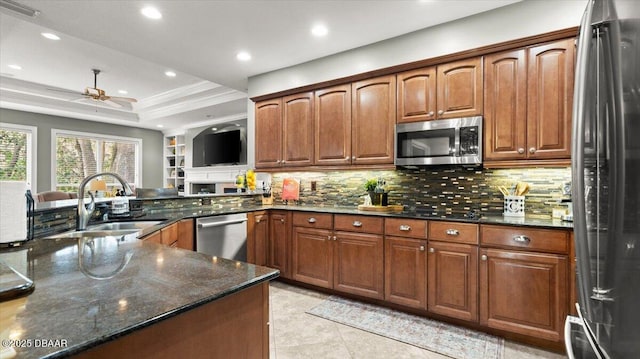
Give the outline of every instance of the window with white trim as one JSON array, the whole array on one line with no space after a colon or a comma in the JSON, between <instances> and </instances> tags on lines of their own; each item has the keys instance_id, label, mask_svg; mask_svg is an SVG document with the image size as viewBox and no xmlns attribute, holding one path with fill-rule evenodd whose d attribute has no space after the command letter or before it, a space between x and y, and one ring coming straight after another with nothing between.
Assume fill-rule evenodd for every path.
<instances>
[{"instance_id":1,"label":"window with white trim","mask_svg":"<svg viewBox=\"0 0 640 359\"><path fill-rule=\"evenodd\" d=\"M14 124L4 123L0 123L0 180L13 181L24 181L28 183L30 188L35 189L35 184L36 172L35 168L36 162L36 146L37 128L33 126L25 126Z\"/></svg>"},{"instance_id":2,"label":"window with white trim","mask_svg":"<svg viewBox=\"0 0 640 359\"><path fill-rule=\"evenodd\" d=\"M52 172L52 189L59 191L77 191L80 183L85 177L101 172L113 172L118 174L132 186L140 187L141 181L141 154L142 140L138 138L119 137L97 134L76 132L61 130L52 130L52 161L53 165ZM102 180L106 180L109 189L114 187L120 188L119 182L114 178L107 176Z\"/></svg>"}]
</instances>

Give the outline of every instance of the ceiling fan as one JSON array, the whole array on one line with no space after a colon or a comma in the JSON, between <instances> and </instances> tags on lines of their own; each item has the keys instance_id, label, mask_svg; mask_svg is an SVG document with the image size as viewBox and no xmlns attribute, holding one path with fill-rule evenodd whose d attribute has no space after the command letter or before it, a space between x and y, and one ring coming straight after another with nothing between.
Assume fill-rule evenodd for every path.
<instances>
[{"instance_id":1,"label":"ceiling fan","mask_svg":"<svg viewBox=\"0 0 640 359\"><path fill-rule=\"evenodd\" d=\"M79 93L77 92L71 92L71 93L77 94L83 96L83 97L74 101L90 100L103 103L116 108L122 108L124 104L132 103L136 103L138 101L133 98L111 96L107 95L105 91L97 87L97 77L101 70L97 69L92 69L94 76L94 87L89 87L85 88L84 92ZM70 92L69 91L61 90L64 92ZM56 91L62 91L57 89L56 89Z\"/></svg>"}]
</instances>

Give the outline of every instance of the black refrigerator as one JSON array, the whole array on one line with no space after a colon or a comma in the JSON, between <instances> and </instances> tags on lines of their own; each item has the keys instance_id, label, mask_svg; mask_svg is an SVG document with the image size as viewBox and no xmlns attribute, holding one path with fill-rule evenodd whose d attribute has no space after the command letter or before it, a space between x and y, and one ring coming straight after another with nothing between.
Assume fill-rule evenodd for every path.
<instances>
[{"instance_id":1,"label":"black refrigerator","mask_svg":"<svg viewBox=\"0 0 640 359\"><path fill-rule=\"evenodd\" d=\"M565 326L565 341L569 358L640 358L640 0L589 0L582 21L578 43L573 116L572 170L572 190L576 255L579 317L568 317Z\"/></svg>"}]
</instances>

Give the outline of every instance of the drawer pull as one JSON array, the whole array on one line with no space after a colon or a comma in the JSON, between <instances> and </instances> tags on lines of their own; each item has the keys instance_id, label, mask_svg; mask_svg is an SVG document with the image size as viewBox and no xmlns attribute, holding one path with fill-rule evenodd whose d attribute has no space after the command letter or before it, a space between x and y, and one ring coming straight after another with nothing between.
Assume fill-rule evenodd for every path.
<instances>
[{"instance_id":1,"label":"drawer pull","mask_svg":"<svg viewBox=\"0 0 640 359\"><path fill-rule=\"evenodd\" d=\"M362 227L362 222L358 221L355 221L351 224L355 227Z\"/></svg>"},{"instance_id":2,"label":"drawer pull","mask_svg":"<svg viewBox=\"0 0 640 359\"><path fill-rule=\"evenodd\" d=\"M425 246L421 245L419 248L420 251L425 251Z\"/></svg>"},{"instance_id":3,"label":"drawer pull","mask_svg":"<svg viewBox=\"0 0 640 359\"><path fill-rule=\"evenodd\" d=\"M256 223L260 223L262 221L260 219L256 219Z\"/></svg>"},{"instance_id":4,"label":"drawer pull","mask_svg":"<svg viewBox=\"0 0 640 359\"><path fill-rule=\"evenodd\" d=\"M429 250L430 253L434 253L435 251L435 250L432 246Z\"/></svg>"},{"instance_id":5,"label":"drawer pull","mask_svg":"<svg viewBox=\"0 0 640 359\"><path fill-rule=\"evenodd\" d=\"M312 217L311 217L309 218L308 219L308 223L314 223L316 222L316 218Z\"/></svg>"},{"instance_id":6,"label":"drawer pull","mask_svg":"<svg viewBox=\"0 0 640 359\"><path fill-rule=\"evenodd\" d=\"M335 236L333 236L333 240L336 241L337 239L337 237Z\"/></svg>"},{"instance_id":7,"label":"drawer pull","mask_svg":"<svg viewBox=\"0 0 640 359\"><path fill-rule=\"evenodd\" d=\"M447 236L448 235L456 236L459 235L459 231L456 229L447 229L446 232Z\"/></svg>"},{"instance_id":8,"label":"drawer pull","mask_svg":"<svg viewBox=\"0 0 640 359\"><path fill-rule=\"evenodd\" d=\"M487 255L482 255L481 258L482 261L486 261L488 259Z\"/></svg>"},{"instance_id":9,"label":"drawer pull","mask_svg":"<svg viewBox=\"0 0 640 359\"><path fill-rule=\"evenodd\" d=\"M328 235L328 241L331 241L332 240L331 235Z\"/></svg>"},{"instance_id":10,"label":"drawer pull","mask_svg":"<svg viewBox=\"0 0 640 359\"><path fill-rule=\"evenodd\" d=\"M281 223L285 223L285 219L281 219L280 221Z\"/></svg>"},{"instance_id":11,"label":"drawer pull","mask_svg":"<svg viewBox=\"0 0 640 359\"><path fill-rule=\"evenodd\" d=\"M400 225L399 228L400 231L410 231L411 229L412 228L408 225Z\"/></svg>"},{"instance_id":12,"label":"drawer pull","mask_svg":"<svg viewBox=\"0 0 640 359\"><path fill-rule=\"evenodd\" d=\"M530 242L530 238L526 236L522 235L518 235L511 238L516 242L526 244L527 244Z\"/></svg>"}]
</instances>

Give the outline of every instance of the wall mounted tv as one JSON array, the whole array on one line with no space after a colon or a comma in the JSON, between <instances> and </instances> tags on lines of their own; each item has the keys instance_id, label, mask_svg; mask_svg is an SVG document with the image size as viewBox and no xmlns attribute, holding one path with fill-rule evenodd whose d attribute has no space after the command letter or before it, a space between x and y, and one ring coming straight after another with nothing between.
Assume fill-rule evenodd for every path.
<instances>
[{"instance_id":1,"label":"wall mounted tv","mask_svg":"<svg viewBox=\"0 0 640 359\"><path fill-rule=\"evenodd\" d=\"M242 137L241 130L239 129L232 130L206 134L203 139L204 149L204 165L208 166L228 164L229 165L239 164L241 161Z\"/></svg>"}]
</instances>

